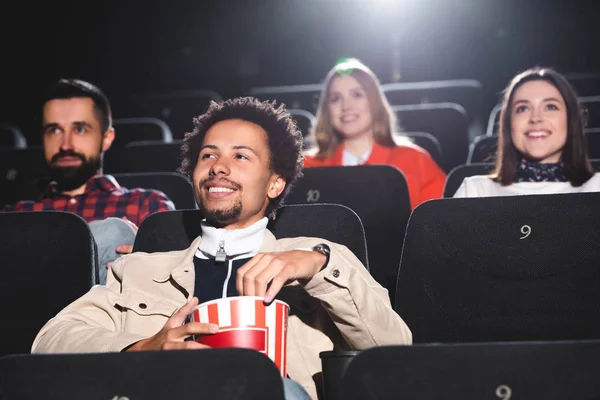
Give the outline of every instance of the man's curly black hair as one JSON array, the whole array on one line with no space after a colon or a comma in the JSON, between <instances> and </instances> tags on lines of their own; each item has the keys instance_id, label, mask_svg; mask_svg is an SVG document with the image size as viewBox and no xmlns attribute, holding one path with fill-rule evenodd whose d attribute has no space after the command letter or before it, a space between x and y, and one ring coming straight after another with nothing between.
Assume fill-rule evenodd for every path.
<instances>
[{"instance_id":1,"label":"man's curly black hair","mask_svg":"<svg viewBox=\"0 0 600 400\"><path fill-rule=\"evenodd\" d=\"M181 150L181 162L179 170L191 180L206 133L212 126L221 121L236 119L247 121L262 127L267 133L270 152L270 167L271 171L281 176L287 182L284 191L276 198L271 200L265 213L272 218L275 218L277 209L281 207L285 199L296 180L302 177L302 171L304 158L302 153L303 139L301 132L283 104L275 108L275 102L263 101L250 97L242 97L219 102L211 102L207 112L194 119L194 131L185 134Z\"/></svg>"}]
</instances>

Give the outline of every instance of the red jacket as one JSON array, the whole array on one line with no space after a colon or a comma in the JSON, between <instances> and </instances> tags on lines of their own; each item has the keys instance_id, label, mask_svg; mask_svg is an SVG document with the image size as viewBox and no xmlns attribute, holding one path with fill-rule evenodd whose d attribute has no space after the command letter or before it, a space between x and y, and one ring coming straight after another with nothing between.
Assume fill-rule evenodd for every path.
<instances>
[{"instance_id":1,"label":"red jacket","mask_svg":"<svg viewBox=\"0 0 600 400\"><path fill-rule=\"evenodd\" d=\"M382 164L391 165L400 169L403 173L406 179L410 197L411 207L413 209L421 203L427 200L442 197L444 184L446 179L446 175L426 151L418 146L398 145L392 148L385 147L374 143L369 159L364 163L368 165ZM318 159L313 156L305 156L305 168L332 166L342 166L343 146L339 146L331 157L324 159Z\"/></svg>"}]
</instances>

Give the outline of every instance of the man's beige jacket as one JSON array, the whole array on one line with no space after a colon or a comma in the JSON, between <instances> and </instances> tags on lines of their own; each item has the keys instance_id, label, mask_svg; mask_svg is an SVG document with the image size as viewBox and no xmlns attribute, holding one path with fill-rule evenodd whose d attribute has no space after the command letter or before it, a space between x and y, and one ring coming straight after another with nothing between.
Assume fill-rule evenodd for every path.
<instances>
[{"instance_id":1,"label":"man's beige jacket","mask_svg":"<svg viewBox=\"0 0 600 400\"><path fill-rule=\"evenodd\" d=\"M391 307L387 291L375 281L357 258L346 247L315 238L291 238L278 240L266 229L260 252L278 252L296 249L309 249L319 243L328 243L331 249L331 256L328 265L310 280L301 282L296 281L284 287L277 297L291 306L288 326L287 361L288 376L303 386L313 399L317 399L317 387L320 383L321 367L320 352L335 349L361 350L374 346L404 344L412 344L412 335L406 324ZM32 347L34 353L118 352L138 341L154 335L162 328L169 317L193 297L195 279L193 258L201 240L200 236L185 250L161 253L136 253L120 257L113 265L106 286L95 286L86 294L68 306L46 324L37 335Z\"/></svg>"}]
</instances>

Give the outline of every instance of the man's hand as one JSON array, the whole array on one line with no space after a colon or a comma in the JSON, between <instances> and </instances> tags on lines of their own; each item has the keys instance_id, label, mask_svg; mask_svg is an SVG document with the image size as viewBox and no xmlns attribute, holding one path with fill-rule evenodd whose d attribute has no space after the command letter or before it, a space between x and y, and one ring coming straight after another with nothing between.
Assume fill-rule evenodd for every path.
<instances>
[{"instance_id":1,"label":"man's hand","mask_svg":"<svg viewBox=\"0 0 600 400\"><path fill-rule=\"evenodd\" d=\"M239 295L246 296L265 296L265 303L270 303L285 284L298 279L309 279L319 272L326 261L326 257L322 254L314 251L298 250L293 250L289 251L272 253L259 253L237 270L236 287Z\"/></svg>"},{"instance_id":2,"label":"man's hand","mask_svg":"<svg viewBox=\"0 0 600 400\"><path fill-rule=\"evenodd\" d=\"M116 248L116 252L119 254L128 254L132 253L133 249L133 245L129 245L121 244L123 245L118 245Z\"/></svg>"},{"instance_id":3,"label":"man's hand","mask_svg":"<svg viewBox=\"0 0 600 400\"><path fill-rule=\"evenodd\" d=\"M123 244L122 245L118 245L116 248L116 253L121 254L131 254L133 250L133 245ZM132 222L130 221L125 217L120 218L127 223L134 231L137 235L138 227ZM106 268L108 269L112 263L112 261L106 264Z\"/></svg>"},{"instance_id":4,"label":"man's hand","mask_svg":"<svg viewBox=\"0 0 600 400\"><path fill-rule=\"evenodd\" d=\"M128 254L132 253L133 247L133 245L129 245L123 244L122 245L118 245L116 248L116 252L120 254ZM129 221L126 217L122 217L122 220L126 222L134 231L137 235L138 229L138 228L133 222Z\"/></svg>"},{"instance_id":5,"label":"man's hand","mask_svg":"<svg viewBox=\"0 0 600 400\"><path fill-rule=\"evenodd\" d=\"M126 218L128 217L122 217L121 219L127 223L134 231L136 234L138 230L139 229L136 224L131 221Z\"/></svg>"},{"instance_id":6,"label":"man's hand","mask_svg":"<svg viewBox=\"0 0 600 400\"><path fill-rule=\"evenodd\" d=\"M184 324L187 317L198 304L198 299L195 297L171 316L160 331L152 337L141 340L126 350L127 351L169 350L186 349L200 349L208 348L210 347L193 341L185 341L186 338L192 335L210 335L218 332L218 326L214 324L191 322Z\"/></svg>"}]
</instances>

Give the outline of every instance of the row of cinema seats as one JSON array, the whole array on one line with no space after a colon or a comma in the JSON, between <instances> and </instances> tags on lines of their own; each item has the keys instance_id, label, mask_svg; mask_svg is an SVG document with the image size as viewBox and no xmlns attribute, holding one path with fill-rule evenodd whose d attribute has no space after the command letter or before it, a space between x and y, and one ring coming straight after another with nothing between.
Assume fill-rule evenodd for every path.
<instances>
[{"instance_id":1,"label":"row of cinema seats","mask_svg":"<svg viewBox=\"0 0 600 400\"><path fill-rule=\"evenodd\" d=\"M88 225L78 215L57 211L0 213L0 253L2 257L3 278L0 282L0 308L6 325L19 328L4 331L0 347L0 355L28 352L35 336L43 324L69 303L89 290L98 280L98 268L97 249ZM276 220L270 222L269 228L276 237L316 236L346 245L363 263L367 264L364 232L360 219L351 209L340 205L294 205L284 207ZM134 245L134 251L152 252L181 249L189 246L192 240L199 235L201 213L197 210L179 210L153 214L141 223Z\"/></svg>"},{"instance_id":2,"label":"row of cinema seats","mask_svg":"<svg viewBox=\"0 0 600 400\"><path fill-rule=\"evenodd\" d=\"M470 139L483 131L473 126L482 126L479 119L481 104L481 83L475 80L451 80L444 81L401 83L390 84L383 87L401 123L398 129L404 132L425 132L431 137L423 140L421 135L416 135L415 142L426 148L444 169L448 170L466 159ZM210 101L222 99L220 95L212 91L201 90L196 91L165 93L152 93L132 96L126 100L118 99L114 105L115 115L142 117L144 118L116 118L113 123L118 133L114 148L122 147L134 141L163 141L167 143L183 138L184 133L192 130L192 119L206 110ZM267 87L251 89L248 94L264 100L275 100L280 103L285 103L306 138L315 123L316 108L303 99L308 98L313 99L321 93L322 84L278 87ZM438 154L437 148L444 149L445 155ZM315 144L307 141L306 147Z\"/></svg>"},{"instance_id":3,"label":"row of cinema seats","mask_svg":"<svg viewBox=\"0 0 600 400\"><path fill-rule=\"evenodd\" d=\"M494 198L433 200L417 207L410 218L402 250L394 308L411 328L416 346L378 349L362 352L351 358L347 372L338 388L343 398L391 398L407 391L414 394L413 398L434 398L441 383L447 384L443 397L490 398L502 386L528 397L559 398L559 394L573 398L595 398L600 394L597 380L600 331L600 273L598 268L600 232L600 193L588 193ZM95 247L87 225L77 216L59 212L0 214L0 246L5 272L0 288L2 310L7 326L19 328L5 331L0 355L26 353L35 334L43 323L68 303L88 290L97 279ZM277 236L317 235L347 245L365 264L367 249L360 218L345 206L314 204L286 206L270 227ZM161 251L185 247L196 236L200 215L198 210L182 210L155 214L142 223L133 251ZM20 379L17 374L0 374L0 387L11 379ZM24 310L14 304L32 304L34 312ZM539 385L556 384L551 391ZM575 388L571 379L581 379ZM556 377L556 369L564 371Z\"/></svg>"},{"instance_id":4,"label":"row of cinema seats","mask_svg":"<svg viewBox=\"0 0 600 400\"><path fill-rule=\"evenodd\" d=\"M494 107L497 93L502 89L487 90L480 81L473 79L388 83L384 83L381 88L392 106L446 103L456 104L463 108L466 115L470 139L482 133L489 118L485 113ZM189 129L191 119L198 114L198 110L206 110L210 101L219 101L223 99L221 95L211 90L194 90L187 91L156 93L139 93L122 99L116 99L115 108L117 115L146 115L164 120L179 136ZM323 89L323 84L305 84L301 85L269 86L251 88L246 94L264 100L273 100L286 104L287 108L306 111L313 115L316 114L319 98ZM567 74L566 76L582 98L591 104L594 96L600 93L600 75L596 73L590 74Z\"/></svg>"},{"instance_id":5,"label":"row of cinema seats","mask_svg":"<svg viewBox=\"0 0 600 400\"><path fill-rule=\"evenodd\" d=\"M132 118L120 125L119 132L125 129L125 135L116 135L121 142L105 154L105 171L111 173L138 172L171 172L177 169L179 162L181 139L175 139L165 123L157 119ZM466 135L462 141L453 139L456 135L451 133L453 123L444 123L446 139L439 140L435 126L413 121L409 115L405 120L412 128L421 130L408 130L397 135L406 137L429 152L439 165L443 166L448 173L454 168L464 164L478 163L491 161L495 157L498 135L493 132L479 136L467 143ZM42 157L42 149L38 146L24 146L18 147L0 147L0 173L8 180L23 178L30 179L45 175L46 167ZM586 128L586 135L588 146L588 154L590 158L600 158L600 128ZM451 119L457 108L448 102L445 111L441 109L429 110L438 114L435 118L424 118L434 124L439 124L440 113L448 112L447 118ZM424 112L430 107L437 107L430 104L418 105ZM398 106L406 110L413 109L412 105ZM453 160L447 164L448 157ZM144 137L149 140L138 140Z\"/></svg>"},{"instance_id":6,"label":"row of cinema seats","mask_svg":"<svg viewBox=\"0 0 600 400\"><path fill-rule=\"evenodd\" d=\"M122 148L111 149L104 154L104 173L112 174L135 173L175 172L179 166L181 142L180 140L167 143L154 141L131 143ZM11 202L22 199L17 197L23 195L21 187L32 180L48 176L49 170L45 161L43 149L39 146L20 149L0 149L0 201ZM3 200L2 195L7 196Z\"/></svg>"},{"instance_id":7,"label":"row of cinema seats","mask_svg":"<svg viewBox=\"0 0 600 400\"><path fill-rule=\"evenodd\" d=\"M587 339L600 337L600 273L598 267L600 256L600 193L586 193L469 199L440 199L427 202L415 209L408 224L404 243L398 242L401 253L394 307L412 329L415 343L505 340ZM96 281L97 271L93 241L86 225L79 217L60 212L0 214L1 242L5 271L1 292L4 315L19 322L19 337L10 337L1 344L22 352L41 321L56 313L68 299L86 291ZM351 210L341 205L314 204L310 205L287 205L270 227L276 237L318 236L346 245L373 272L376 266L367 261L367 246L360 218ZM199 210L180 210L154 214L142 223L133 250L153 252L186 248L198 234L201 215ZM26 302L36 297L36 314L24 313L12 305ZM64 285L68 286L68 290L56 290ZM33 248L41 251L26 251Z\"/></svg>"},{"instance_id":8,"label":"row of cinema seats","mask_svg":"<svg viewBox=\"0 0 600 400\"><path fill-rule=\"evenodd\" d=\"M397 269L400 259L400 247L407 221L410 214L410 204L407 185L403 174L393 166L329 167L312 168L304 170L304 177L297 182L286 201L287 204L330 203L341 204L350 208L361 218L366 234L368 246L368 263L377 267L372 270L373 277L388 289L393 299ZM162 191L173 200L177 209L189 209L196 208L192 187L185 177L176 173L125 173L113 175L122 186L130 188L139 187L154 188ZM6 203L12 203L19 199L37 199L48 180L43 178L35 178L21 183L14 180L6 182L4 187L11 188L14 198L4 199ZM110 173L109 163L107 158L107 173Z\"/></svg>"},{"instance_id":9,"label":"row of cinema seats","mask_svg":"<svg viewBox=\"0 0 600 400\"><path fill-rule=\"evenodd\" d=\"M432 137L426 140L408 135L418 144L428 150L441 167L447 171L466 160L470 139L482 132L481 123L478 118L481 103L480 98L481 84L475 80L444 81L403 83L383 85L383 89L399 121L398 130L402 132L424 132ZM316 113L316 102L322 90L322 84L313 85L296 85L292 86L255 88L250 91L250 95L266 100L275 100ZM439 147L439 152L430 145L431 140L437 142L434 147Z\"/></svg>"},{"instance_id":10,"label":"row of cinema seats","mask_svg":"<svg viewBox=\"0 0 600 400\"><path fill-rule=\"evenodd\" d=\"M491 135L497 125L497 114L499 107L493 103L488 104L483 86L479 81L470 79L437 81L390 83L381 85L385 94L401 122L400 131L427 132L439 141L446 156L438 162L446 171L465 162L469 144L478 136L482 134ZM123 111L128 115L147 115L166 120L180 136L189 128L189 122L199 109L204 109L210 100L217 100L222 98L209 90L186 93L168 93L161 96L155 95L147 96L139 95ZM274 100L285 103L290 108L299 112L295 116L305 134L310 130L319 98L323 88L321 84L258 87L251 89L248 94L264 100ZM600 77L596 75L576 75L570 74L569 78L580 94L580 99L587 109L590 119L587 127L594 128L600 127L600 97L594 96L600 88ZM490 116L483 114L491 109ZM129 106L135 103L135 107Z\"/></svg>"},{"instance_id":11,"label":"row of cinema seats","mask_svg":"<svg viewBox=\"0 0 600 400\"><path fill-rule=\"evenodd\" d=\"M471 79L437 81L397 83L383 84L382 89L393 106L408 106L404 109L401 107L396 110L404 131L427 132L433 135L444 145L448 145L448 170L453 164L452 156L463 161L468 147L460 148L460 153L454 156L452 149L457 146L456 142L463 143L483 132L483 124L480 117L486 106L483 102L483 87L479 81ZM210 90L193 90L189 91L154 93L141 93L115 100L114 108L116 115L145 116L161 119L171 127L175 139L183 137L183 133L190 130L192 119L206 109L211 101L222 101L222 95ZM321 84L304 85L258 87L250 89L246 94L264 100L273 100L286 104L305 136L314 125L317 103L323 88ZM133 140L149 140L149 137L139 137ZM432 118L438 108L439 114L437 118Z\"/></svg>"},{"instance_id":12,"label":"row of cinema seats","mask_svg":"<svg viewBox=\"0 0 600 400\"><path fill-rule=\"evenodd\" d=\"M164 121L158 118L152 117L131 117L125 118L112 119L113 126L118 133L115 138L113 145L114 148L122 147L131 142L138 140L149 140L166 143L171 143L173 140L173 134L168 124ZM36 134L36 136L33 147L37 146L40 136L39 129L29 132L24 133L20 128L12 124L6 123L0 123L0 150L9 149L20 149L33 146L29 143L33 137L27 137L26 133L31 135Z\"/></svg>"},{"instance_id":13,"label":"row of cinema seats","mask_svg":"<svg viewBox=\"0 0 600 400\"><path fill-rule=\"evenodd\" d=\"M126 149L137 148L145 145L147 153L154 150L167 149L171 146L177 147L181 143L183 132L180 136L175 137L170 127L162 120L153 117L115 119L113 124L117 133L111 149L107 154L114 153L126 153ZM431 118L421 113L439 113L439 117L447 121L451 116L444 117L444 113L454 114L453 108L433 110L430 105L418 105L416 110L413 106L403 106L407 115L405 131L397 134L407 137L413 142L427 150L440 166L444 166L444 157L442 149L442 143L448 147L448 154L452 154L457 150L466 157L468 146L466 135L463 140L447 143L441 142L436 136L440 131L436 118ZM315 144L308 134L316 123L316 116L304 110L290 110L304 136L304 149L313 148ZM18 142L13 137L11 133L0 131L0 139L6 139L7 143L3 146L0 142L0 151L5 151L13 149L23 149L28 147L39 148L39 145L28 145L21 133L22 141ZM455 125L451 123L445 123L447 127L446 131L450 139L455 135L451 131ZM127 157L121 156L121 164L117 164L119 168L127 168ZM191 119L186 131L190 131L192 127ZM464 128L464 124L459 123L459 132ZM427 132L431 129L435 134ZM409 127L412 131L406 131ZM119 159L115 155L113 159Z\"/></svg>"},{"instance_id":14,"label":"row of cinema seats","mask_svg":"<svg viewBox=\"0 0 600 400\"><path fill-rule=\"evenodd\" d=\"M498 343L458 345L424 345L379 347L361 351L338 377L338 370L324 370L321 400L392 400L403 398L418 400L443 399L504 399L519 398L555 400L564 399L596 399L600 394L600 340L580 341ZM107 354L17 355L0 357L0 391L7 400L20 399L74 400L137 399L156 400L168 398L184 400L201 398L247 400L284 400L282 381L274 364L265 356L252 350L238 349L211 349L197 351L119 353Z\"/></svg>"},{"instance_id":15,"label":"row of cinema seats","mask_svg":"<svg viewBox=\"0 0 600 400\"><path fill-rule=\"evenodd\" d=\"M400 117L403 131L398 134L406 137L429 152L437 163L448 172L453 168L464 163L487 162L495 155L497 138L496 124L491 119L486 134L477 136L471 139L467 133L468 119L466 110L461 105L449 103L431 103L394 106L394 110ZM120 172L145 172L159 168L163 171L173 171L177 165L181 138L174 138L173 134L165 122L156 118L123 118L115 120L115 126L119 133L112 150L107 153L108 169ZM600 121L591 120L586 132L590 158L600 158ZM292 110L305 135L315 123L315 116L304 110ZM0 151L4 153L12 149L21 149L27 147L26 143L15 141L14 146L2 147ZM155 160L159 154L163 160L157 166L149 165L149 160ZM594 97L595 101L586 103L588 107L600 105L600 97ZM600 109L592 108L590 115L600 114ZM315 144L307 140L305 146L310 147Z\"/></svg>"},{"instance_id":16,"label":"row of cinema seats","mask_svg":"<svg viewBox=\"0 0 600 400\"><path fill-rule=\"evenodd\" d=\"M485 136L493 136L497 131L499 105L494 106L486 122L480 117L487 106L483 100L482 85L475 79L396 83L384 84L382 88L400 122L398 129L428 151L441 167L447 171L470 160L469 150L485 131ZM293 114L305 136L314 125L317 100L322 90L321 84L253 88L249 94L265 100L275 100L290 105ZM600 96L593 96L600 80L598 76L588 77L572 76L572 81L581 93L580 101L587 110L590 132L600 128ZM594 154L600 154L600 143L592 143ZM169 102L168 110L184 106ZM192 113L190 109L186 122L191 120ZM151 112L142 107L138 112ZM486 161L482 159L473 159L473 162ZM308 147L315 144L306 142ZM423 139L423 131L428 137ZM181 134L186 130L182 130L177 133Z\"/></svg>"},{"instance_id":17,"label":"row of cinema seats","mask_svg":"<svg viewBox=\"0 0 600 400\"><path fill-rule=\"evenodd\" d=\"M427 202L416 208L409 220L403 245L400 236L396 238L401 254L394 307L412 329L414 343L581 339L600 338L600 273L598 268L600 257L600 193L544 195L498 198L440 199ZM278 238L292 232L313 236L327 234L326 238L347 245L364 263L367 249L359 218L345 206L335 213L335 205L292 205L283 210L279 224L293 222L281 232L281 225L272 228ZM150 219L151 233L140 231L134 250L163 251L186 248L199 233L200 211L184 211L156 214ZM380 266L369 261L368 267L374 274ZM292 217L291 211L302 210L305 214ZM327 231L323 231L323 223L328 225Z\"/></svg>"},{"instance_id":18,"label":"row of cinema seats","mask_svg":"<svg viewBox=\"0 0 600 400\"><path fill-rule=\"evenodd\" d=\"M192 185L184 175L178 173L156 172L148 173L129 173L111 174L121 186L129 189L138 188L152 188L163 192L173 201L175 208L180 209L197 208L194 197ZM0 181L0 210L6 204L14 204L22 200L38 200L48 184L50 179L46 177L41 177L22 181L10 180Z\"/></svg>"},{"instance_id":19,"label":"row of cinema seats","mask_svg":"<svg viewBox=\"0 0 600 400\"><path fill-rule=\"evenodd\" d=\"M360 217L365 230L368 253L367 260L374 278L389 290L392 301L395 297L397 272L401 257L401 247L411 211L407 185L403 174L394 167L381 165L341 167L323 167L306 169L303 177L296 184L286 201L287 204L307 204L316 203L341 204L350 208ZM129 188L140 187L154 188L162 191L173 200L177 209L196 209L192 186L185 177L176 173L126 173L113 174L122 185ZM457 167L448 175L443 197L452 197L465 177L475 175L486 174L493 168L493 164L471 164ZM47 183L47 179L37 178L20 187L20 198L35 199ZM600 169L600 161L594 161L594 166Z\"/></svg>"},{"instance_id":20,"label":"row of cinema seats","mask_svg":"<svg viewBox=\"0 0 600 400\"><path fill-rule=\"evenodd\" d=\"M480 135L491 136L497 132L499 105L489 101L481 82L471 79L437 81L390 83L381 86L400 121L399 130L409 132L426 132L438 142L444 154L440 156L433 151L432 155L447 172L466 161L470 145ZM116 115L135 117L115 118L114 124L118 132L114 147L119 148L136 141L162 141L169 144L172 140L180 140L184 134L192 129L192 119L206 109L210 101L222 101L222 96L212 90L194 90L192 91L136 94L116 99L113 105ZM315 124L316 104L323 88L321 84L261 87L250 89L247 94L266 100L275 100L286 104L305 136ZM570 74L569 78L580 94L580 100L588 111L589 120L588 127L593 129L600 128L600 96L596 96L600 87L600 78L597 74L579 75ZM22 132L12 124L0 124L0 147L14 147L21 148L27 146L26 136L34 132ZM424 147L429 151L427 139ZM421 146L420 138L415 141ZM315 144L306 142L308 147ZM38 143L37 137L32 143ZM484 114L491 109L488 116Z\"/></svg>"},{"instance_id":21,"label":"row of cinema seats","mask_svg":"<svg viewBox=\"0 0 600 400\"><path fill-rule=\"evenodd\" d=\"M600 193L585 193L491 198L440 199L427 202L416 208L409 220L401 253L394 307L412 329L414 343L581 339L600 338L600 273L598 267L600 252ZM276 236L283 237L291 233L314 236L319 235L347 246L364 262L367 249L359 217L345 206L321 205L290 205L281 213L282 221L271 227ZM186 248L199 233L200 212L194 209L158 214L150 218L143 233L141 228L134 250L163 251ZM375 265L369 262L368 267L374 273Z\"/></svg>"},{"instance_id":22,"label":"row of cinema seats","mask_svg":"<svg viewBox=\"0 0 600 400\"><path fill-rule=\"evenodd\" d=\"M180 131L174 131L165 120L155 117L129 117L113 119L112 124L117 134L112 144L112 148L120 148L134 142L147 141L162 143L171 143L175 140L181 140L186 132L190 132L193 128L193 118L201 113L206 109L197 109L196 113L186 120L186 126ZM21 148L26 148L31 146L28 142L26 134L16 126L8 123L0 123L0 149ZM290 109L289 111L304 136L308 135L312 127L316 125L316 119L314 115L304 110L300 110ZM35 143L40 142L36 137Z\"/></svg>"}]
</instances>

